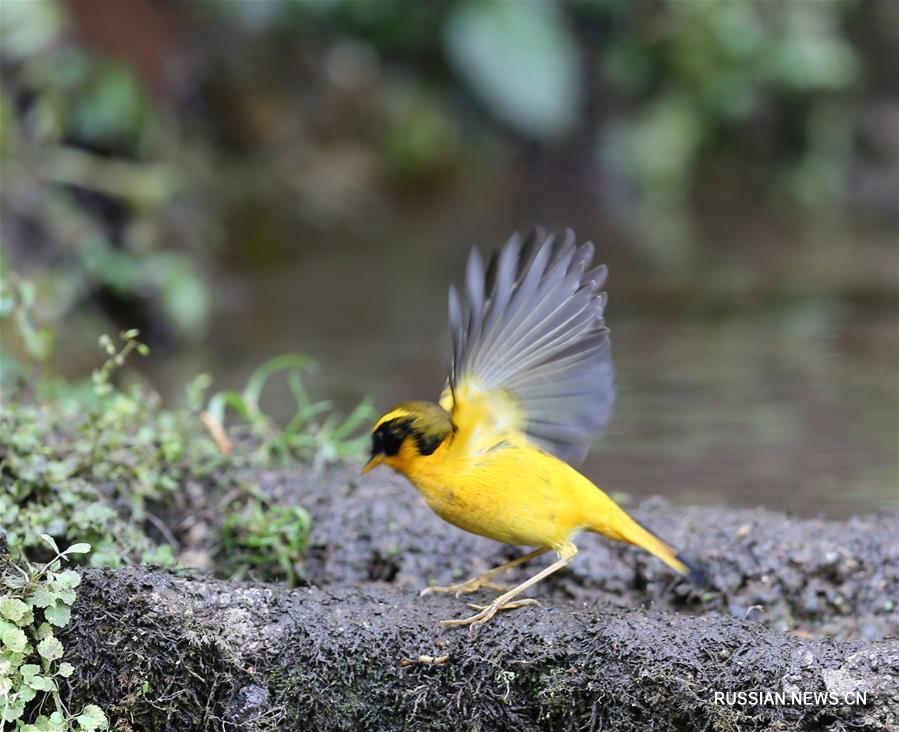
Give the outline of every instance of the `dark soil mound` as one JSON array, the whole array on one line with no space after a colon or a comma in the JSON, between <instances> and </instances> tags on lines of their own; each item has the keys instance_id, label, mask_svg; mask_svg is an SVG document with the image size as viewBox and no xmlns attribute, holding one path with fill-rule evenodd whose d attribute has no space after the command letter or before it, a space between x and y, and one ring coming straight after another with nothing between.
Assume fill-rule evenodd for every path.
<instances>
[{"instance_id":1,"label":"dark soil mound","mask_svg":"<svg viewBox=\"0 0 899 732\"><path fill-rule=\"evenodd\" d=\"M475 573L521 551L459 532L432 515L412 488L387 475L361 483L351 471L321 473L295 471L259 474L254 483L281 502L306 505L315 523L305 573L311 586L292 590L273 585L231 582L142 568L88 571L64 642L78 671L68 695L74 707L83 697L102 704L119 730L670 729L899 729L899 649L896 599L899 595L899 548L895 539L896 515L871 516L844 522L797 520L766 511L674 507L661 500L648 501L633 512L640 520L687 553L704 561L712 584L699 591L644 552L585 534L576 541L581 551L573 565L531 592L545 605L506 612L476 631L437 629L437 621L470 612L459 598L417 595L428 582L447 583ZM785 703L764 697L728 705L715 692L770 692L788 695ZM821 704L800 696L806 691L832 695ZM867 696L864 704L851 703L859 692Z\"/></svg>"}]
</instances>

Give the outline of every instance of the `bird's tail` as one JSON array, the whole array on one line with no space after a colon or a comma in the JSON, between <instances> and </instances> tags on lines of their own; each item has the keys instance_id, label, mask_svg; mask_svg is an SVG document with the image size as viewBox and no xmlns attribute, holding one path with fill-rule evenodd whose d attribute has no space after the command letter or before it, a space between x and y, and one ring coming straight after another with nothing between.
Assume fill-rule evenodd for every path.
<instances>
[{"instance_id":1,"label":"bird's tail","mask_svg":"<svg viewBox=\"0 0 899 732\"><path fill-rule=\"evenodd\" d=\"M608 499L614 509L600 512L600 518L592 525L587 527L588 529L620 541L641 547L681 574L687 575L692 582L699 587L704 587L709 583L701 566L678 552L652 532L634 519Z\"/></svg>"}]
</instances>

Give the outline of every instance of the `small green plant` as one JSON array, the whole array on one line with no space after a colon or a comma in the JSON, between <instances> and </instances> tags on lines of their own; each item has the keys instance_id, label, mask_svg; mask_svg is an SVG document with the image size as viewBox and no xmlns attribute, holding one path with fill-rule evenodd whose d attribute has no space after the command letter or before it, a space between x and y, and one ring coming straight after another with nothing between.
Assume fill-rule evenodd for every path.
<instances>
[{"instance_id":1,"label":"small green plant","mask_svg":"<svg viewBox=\"0 0 899 732\"><path fill-rule=\"evenodd\" d=\"M113 381L131 353L148 354L146 346L138 341L137 330L122 331L118 347L107 335L99 340L108 358L93 374L93 388L86 389L62 382L43 379L32 389L22 389L17 400L7 399L0 416L0 526L9 527L7 537L11 550L47 551L40 535L47 534L59 539L83 538L95 546L89 561L96 566L114 566L134 562L172 563L171 546L150 538L151 527L163 525L153 514L154 506L169 501L186 480L207 477L223 463L223 456L203 433L196 414L186 410L163 410L158 395L139 384L124 389L115 386Z\"/></svg>"},{"instance_id":2,"label":"small green plant","mask_svg":"<svg viewBox=\"0 0 899 732\"><path fill-rule=\"evenodd\" d=\"M92 547L86 543L77 543L61 551L51 536L44 534L40 538L53 552L52 558L42 565L34 565L24 559L20 562L4 562L0 568L0 722L4 729L13 729L19 732L89 732L107 729L108 722L104 713L97 705L87 704L77 713L69 711L62 702L59 691L60 680L70 677L75 670L71 664L63 660L64 649L53 629L64 627L70 622L71 610L81 578L77 571L62 568L62 563L74 556L86 554Z\"/></svg>"},{"instance_id":3,"label":"small green plant","mask_svg":"<svg viewBox=\"0 0 899 732\"><path fill-rule=\"evenodd\" d=\"M111 381L113 374L124 365L128 356L132 351L136 351L143 356L149 355L149 347L137 340L139 332L136 328L121 332L120 337L124 343L118 350L112 339L106 334L99 336L99 346L104 349L108 357L101 367L93 371L92 376L95 392L99 395L109 394L113 389Z\"/></svg>"},{"instance_id":4,"label":"small green plant","mask_svg":"<svg viewBox=\"0 0 899 732\"><path fill-rule=\"evenodd\" d=\"M14 205L10 215L37 227L51 257L27 255L20 262L55 295L47 316L71 329L71 316L104 289L126 300L151 297L173 333L190 337L201 333L211 314L211 295L195 254L210 238L182 231L181 246L171 247L172 202L180 199L184 176L183 168L165 159L167 130L136 70L130 64L91 51L90 45L71 42L71 20L61 1L2 3L2 58L5 84L0 99L0 162L4 175L4 200L24 202ZM107 222L76 190L128 212L120 221L120 227L114 235ZM195 206L184 225L198 233L206 219L203 207ZM34 235L7 237L23 242L27 251Z\"/></svg>"},{"instance_id":5,"label":"small green plant","mask_svg":"<svg viewBox=\"0 0 899 732\"><path fill-rule=\"evenodd\" d=\"M306 460L318 467L345 459L358 457L369 436L359 433L360 428L374 417L374 409L369 400L362 400L346 418L341 419L333 410L333 405L327 401L311 401L300 374L317 367L309 357L299 354L285 354L271 359L256 369L242 392L231 390L218 392L210 400L207 410L207 424L224 425L226 410L230 410L240 417L254 439L258 441L257 460L266 464L273 458ZM283 428L279 428L260 407L262 391L270 378L280 372L284 372L296 406L296 411Z\"/></svg>"},{"instance_id":6,"label":"small green plant","mask_svg":"<svg viewBox=\"0 0 899 732\"><path fill-rule=\"evenodd\" d=\"M229 564L234 565L234 576L242 579L250 568L254 568L267 579L279 575L286 576L289 586L295 586L302 577L302 560L309 537L310 519L308 514L302 507L274 505L266 496L255 496L246 501L242 509L226 518L222 532L222 550Z\"/></svg>"}]
</instances>

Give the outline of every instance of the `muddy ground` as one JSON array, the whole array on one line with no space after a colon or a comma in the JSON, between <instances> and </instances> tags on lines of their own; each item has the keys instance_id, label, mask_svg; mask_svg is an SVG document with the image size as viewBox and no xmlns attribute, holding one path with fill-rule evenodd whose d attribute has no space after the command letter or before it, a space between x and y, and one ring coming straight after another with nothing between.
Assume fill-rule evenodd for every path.
<instances>
[{"instance_id":1,"label":"muddy ground","mask_svg":"<svg viewBox=\"0 0 899 732\"><path fill-rule=\"evenodd\" d=\"M291 470L253 475L255 485L280 501L306 506L314 523L305 569L308 586L292 590L276 585L230 582L198 575L133 568L89 571L64 640L79 673L68 695L73 704L86 697L105 706L117 729L203 730L346 729L597 729L899 729L899 547L895 512L838 522L793 519L770 511L675 507L657 498L634 508L634 516L705 565L711 586L699 591L647 554L587 534L577 540L580 551L572 566L534 588L543 606L509 611L478 631L437 629L436 621L469 613L462 600L443 596L417 597L423 585L456 581L521 552L450 528L430 512L410 486L384 472L361 481L354 472ZM832 692L834 704L715 704L714 691ZM218 515L207 507L180 518L179 535L214 536ZM867 692L866 705L845 705L845 694ZM539 559L508 579L523 577L547 561ZM202 562L203 547L185 547L184 554Z\"/></svg>"}]
</instances>

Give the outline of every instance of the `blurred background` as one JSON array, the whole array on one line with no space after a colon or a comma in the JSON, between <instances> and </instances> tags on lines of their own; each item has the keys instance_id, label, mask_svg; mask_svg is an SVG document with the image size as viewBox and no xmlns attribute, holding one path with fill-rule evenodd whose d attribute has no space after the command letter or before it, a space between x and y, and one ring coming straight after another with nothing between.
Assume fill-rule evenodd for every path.
<instances>
[{"instance_id":1,"label":"blurred background","mask_svg":"<svg viewBox=\"0 0 899 732\"><path fill-rule=\"evenodd\" d=\"M97 335L136 326L153 353L137 365L166 400L177 401L194 375L208 371L218 388L239 387L261 362L279 353L301 350L322 364L309 389L348 410L366 394L382 409L405 398L436 398L446 373L446 286L460 278L469 246L498 247L515 229L573 227L610 267L608 319L620 384L616 415L583 469L604 488L638 497L658 493L680 502L764 505L802 515L842 516L899 505L899 3L883 0L733 2L709 0L507 2L356 0L4 0L1 5L0 228L4 277L34 282L37 319L56 333L38 330L29 344L3 333L3 382L20 377L28 351L45 358L49 371L77 379L98 365ZM271 385L267 407L277 417L285 386Z\"/></svg>"}]
</instances>

